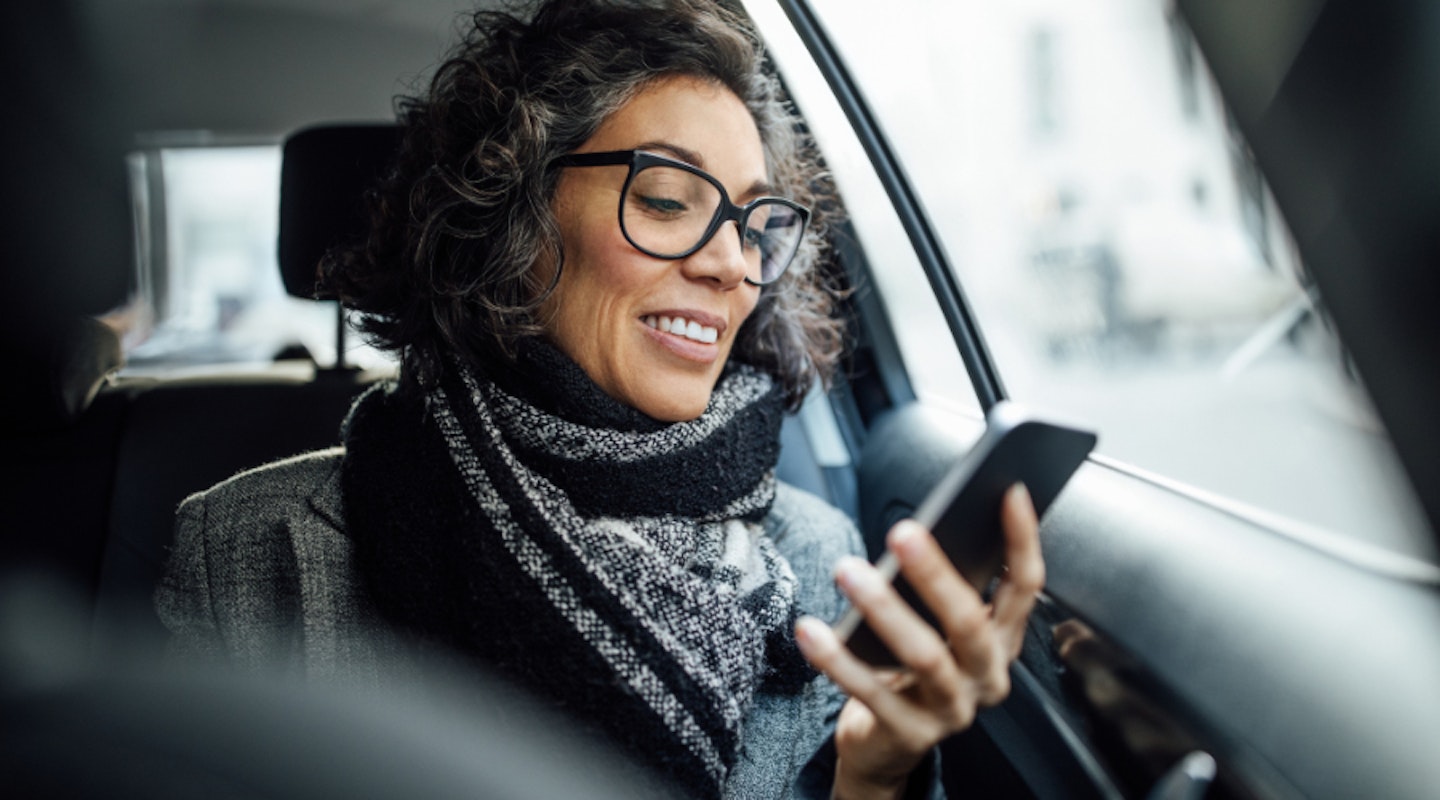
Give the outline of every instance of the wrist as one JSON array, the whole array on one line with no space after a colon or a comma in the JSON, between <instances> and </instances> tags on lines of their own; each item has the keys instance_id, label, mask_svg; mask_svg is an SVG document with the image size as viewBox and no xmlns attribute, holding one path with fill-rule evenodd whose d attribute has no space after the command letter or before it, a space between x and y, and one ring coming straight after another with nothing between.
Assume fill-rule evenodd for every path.
<instances>
[{"instance_id":1,"label":"wrist","mask_svg":"<svg viewBox=\"0 0 1440 800\"><path fill-rule=\"evenodd\" d=\"M897 800L904 794L909 778L908 772L897 775L863 775L847 768L846 762L842 758L836 763L834 783L831 796L832 800Z\"/></svg>"}]
</instances>

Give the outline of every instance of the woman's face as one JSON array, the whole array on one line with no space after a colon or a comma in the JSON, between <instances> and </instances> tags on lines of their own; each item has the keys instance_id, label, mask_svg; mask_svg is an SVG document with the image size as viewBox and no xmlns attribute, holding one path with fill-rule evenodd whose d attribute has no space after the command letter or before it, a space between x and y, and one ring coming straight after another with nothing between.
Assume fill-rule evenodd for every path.
<instances>
[{"instance_id":1,"label":"woman's face","mask_svg":"<svg viewBox=\"0 0 1440 800\"><path fill-rule=\"evenodd\" d=\"M564 168L553 204L562 235L564 262L558 285L542 309L548 334L609 395L660 421L693 420L703 412L740 328L755 307L760 289L745 282L745 267L735 223L727 221L700 250L681 260L664 260L641 253L626 240L618 223L618 206L628 166ZM704 169L722 183L733 202L740 205L769 192L762 142L752 117L738 96L723 86L688 77L672 77L652 84L611 115L577 153L640 149L666 155ZM670 333L658 327L661 318L686 320L687 333Z\"/></svg>"}]
</instances>

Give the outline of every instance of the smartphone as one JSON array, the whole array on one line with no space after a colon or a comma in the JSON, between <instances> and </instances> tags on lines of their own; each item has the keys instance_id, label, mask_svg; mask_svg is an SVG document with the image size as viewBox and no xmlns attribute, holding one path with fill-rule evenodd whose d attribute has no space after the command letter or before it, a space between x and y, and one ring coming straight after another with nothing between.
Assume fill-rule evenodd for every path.
<instances>
[{"instance_id":1,"label":"smartphone","mask_svg":"<svg viewBox=\"0 0 1440 800\"><path fill-rule=\"evenodd\" d=\"M1094 447L1097 439L1096 433L1044 418L1011 401L1000 401L986 415L986 426L979 439L939 482L912 516L930 530L964 579L983 592L1004 564L1004 536L1001 524L1001 505L1005 492L1016 482L1027 485L1037 514L1042 516ZM896 659L852 606L834 626L837 634L857 656L877 666L896 665ZM875 564L886 580L894 580L898 593L932 625L939 625L898 571L898 560L888 550Z\"/></svg>"}]
</instances>

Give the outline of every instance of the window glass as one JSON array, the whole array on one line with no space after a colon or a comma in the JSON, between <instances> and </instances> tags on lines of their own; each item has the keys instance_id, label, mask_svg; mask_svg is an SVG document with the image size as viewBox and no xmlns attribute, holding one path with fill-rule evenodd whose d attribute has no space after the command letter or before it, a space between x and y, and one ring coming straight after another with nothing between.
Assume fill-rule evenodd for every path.
<instances>
[{"instance_id":1,"label":"window glass","mask_svg":"<svg viewBox=\"0 0 1440 800\"><path fill-rule=\"evenodd\" d=\"M1104 456L1268 512L1306 530L1346 534L1434 562L1433 545L1385 434L1350 369L1249 150L1234 129L1188 30L1163 0L1018 0L1006 3L898 0L879 14L873 2L825 0L814 5L903 161L945 244L1011 397L1098 426ZM949 336L902 339L910 368L960 370L939 351L954 351ZM909 319L910 308L887 292L893 320Z\"/></svg>"},{"instance_id":2,"label":"window glass","mask_svg":"<svg viewBox=\"0 0 1440 800\"><path fill-rule=\"evenodd\" d=\"M890 316L894 335L904 352L924 355L908 361L908 378L915 393L978 416L980 407L949 328L895 210L846 118L824 79L777 5L771 2L749 2L746 9L763 33L770 51L784 77L787 88L816 139L845 204L851 226L870 263L869 278L853 288L859 293L878 295L889 308L903 309L903 313Z\"/></svg>"},{"instance_id":3,"label":"window glass","mask_svg":"<svg viewBox=\"0 0 1440 800\"><path fill-rule=\"evenodd\" d=\"M284 351L304 347L322 366L334 363L336 305L290 297L284 290L277 259L280 166L280 147L272 146L158 148L132 154L130 162L138 241L136 293L131 305L110 317L123 330L129 372L222 363L271 362ZM383 362L380 356L354 339L347 351L348 362L368 366Z\"/></svg>"}]
</instances>

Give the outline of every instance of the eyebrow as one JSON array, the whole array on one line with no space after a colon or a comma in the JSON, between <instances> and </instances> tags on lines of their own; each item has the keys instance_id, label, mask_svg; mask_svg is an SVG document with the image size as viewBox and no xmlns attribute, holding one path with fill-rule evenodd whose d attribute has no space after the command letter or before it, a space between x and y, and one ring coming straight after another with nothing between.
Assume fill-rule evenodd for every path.
<instances>
[{"instance_id":1,"label":"eyebrow","mask_svg":"<svg viewBox=\"0 0 1440 800\"><path fill-rule=\"evenodd\" d=\"M703 156L696 152L674 144L660 141L650 141L638 145L633 149L649 151L661 151L702 170L706 169ZM732 199L740 201L761 196L774 194L774 186L769 181L761 179L754 182L743 192Z\"/></svg>"}]
</instances>

